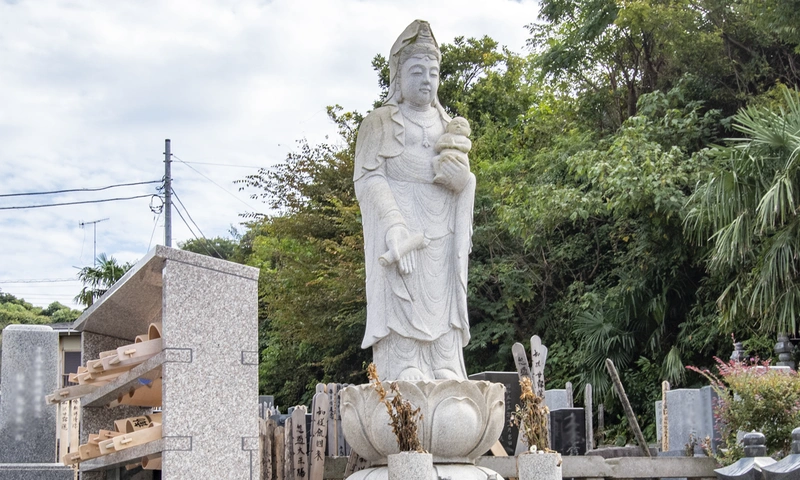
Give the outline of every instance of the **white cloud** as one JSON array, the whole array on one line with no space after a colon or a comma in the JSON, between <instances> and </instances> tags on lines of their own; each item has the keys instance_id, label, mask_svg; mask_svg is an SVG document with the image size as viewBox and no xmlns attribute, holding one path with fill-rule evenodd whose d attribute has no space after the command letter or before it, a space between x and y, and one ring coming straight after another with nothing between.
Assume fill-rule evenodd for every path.
<instances>
[{"instance_id":1,"label":"white cloud","mask_svg":"<svg viewBox=\"0 0 800 480\"><path fill-rule=\"evenodd\" d=\"M283 159L301 137L317 143L336 131L325 115L325 106L335 104L365 112L379 94L376 78L370 63L377 52L386 55L397 35L415 18L429 19L439 43L450 43L456 35L472 37L487 35L520 52L528 35L523 26L536 18L537 6L532 0L359 1L355 0L196 1L72 2L53 0L0 1L0 194L101 186L162 178L164 138L171 138L173 153L184 161L269 166ZM163 243L163 215L150 243L155 218L146 199L38 209L0 210L0 232L4 241L0 261L0 280L75 278L76 268L92 263L92 228L80 229L78 222L110 218L97 225L97 250L125 261L137 261L154 243ZM192 164L215 184L177 161L173 166L174 189L206 236L226 235L230 225L240 223L240 212L267 207L239 192L233 182L254 170ZM0 289L42 306L56 299L69 305L80 285L76 283L0 284ZM156 193L152 184L93 193L34 197L0 197L0 207ZM188 229L174 213L173 245L192 237Z\"/></svg>"}]
</instances>

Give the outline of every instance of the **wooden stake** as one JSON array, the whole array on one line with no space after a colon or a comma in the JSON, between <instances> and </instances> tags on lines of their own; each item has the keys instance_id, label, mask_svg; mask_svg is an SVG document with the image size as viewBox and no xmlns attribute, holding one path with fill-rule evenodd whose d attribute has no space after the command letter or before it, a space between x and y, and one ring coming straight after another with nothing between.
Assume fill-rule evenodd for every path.
<instances>
[{"instance_id":1,"label":"wooden stake","mask_svg":"<svg viewBox=\"0 0 800 480\"><path fill-rule=\"evenodd\" d=\"M293 443L291 447L293 451L293 474L295 480L304 480L308 478L309 468L309 462L306 427L306 415L307 411L305 406L296 406L292 414Z\"/></svg>"},{"instance_id":2,"label":"wooden stake","mask_svg":"<svg viewBox=\"0 0 800 480\"><path fill-rule=\"evenodd\" d=\"M262 460L261 464L262 470L262 479L271 480L274 478L273 473L273 446L274 432L276 427L276 423L273 419L261 420L260 421L260 437Z\"/></svg>"},{"instance_id":3,"label":"wooden stake","mask_svg":"<svg viewBox=\"0 0 800 480\"><path fill-rule=\"evenodd\" d=\"M670 389L670 385L668 381L662 381L662 410L661 414L662 426L661 430L662 434L661 450L665 452L669 450L669 427L668 416L667 393Z\"/></svg>"},{"instance_id":4,"label":"wooden stake","mask_svg":"<svg viewBox=\"0 0 800 480\"><path fill-rule=\"evenodd\" d=\"M280 426L276 426L273 438L274 440L273 445L273 449L271 453L273 459L275 476L274 475L274 480L278 480L284 480L285 476L285 437L285 427ZM273 479L265 479L269 480Z\"/></svg>"},{"instance_id":5,"label":"wooden stake","mask_svg":"<svg viewBox=\"0 0 800 480\"><path fill-rule=\"evenodd\" d=\"M584 390L585 425L586 431L586 446L587 452L592 450L595 448L594 439L593 416L593 409L592 388L592 384L586 384Z\"/></svg>"},{"instance_id":6,"label":"wooden stake","mask_svg":"<svg viewBox=\"0 0 800 480\"><path fill-rule=\"evenodd\" d=\"M618 395L621 401L630 426L639 445L646 457L651 457L651 453L640 428L637 420L623 386L618 373L614 365L612 360L607 358L605 362L608 371L611 377Z\"/></svg>"},{"instance_id":7,"label":"wooden stake","mask_svg":"<svg viewBox=\"0 0 800 480\"><path fill-rule=\"evenodd\" d=\"M294 480L293 446L294 437L292 417L291 416L286 419L284 430L284 449L283 453L284 457L284 480Z\"/></svg>"},{"instance_id":8,"label":"wooden stake","mask_svg":"<svg viewBox=\"0 0 800 480\"><path fill-rule=\"evenodd\" d=\"M311 480L323 480L325 457L326 457L327 427L330 411L329 399L328 394L323 391L316 394L313 403L316 409L312 412L311 437L311 444L309 445L310 459L310 472L308 478Z\"/></svg>"}]
</instances>

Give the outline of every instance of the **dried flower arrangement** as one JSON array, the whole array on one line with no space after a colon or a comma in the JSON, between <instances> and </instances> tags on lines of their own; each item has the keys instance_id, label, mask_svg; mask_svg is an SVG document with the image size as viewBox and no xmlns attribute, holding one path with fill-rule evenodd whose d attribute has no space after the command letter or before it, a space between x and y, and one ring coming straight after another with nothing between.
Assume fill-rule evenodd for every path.
<instances>
[{"instance_id":1,"label":"dried flower arrangement","mask_svg":"<svg viewBox=\"0 0 800 480\"><path fill-rule=\"evenodd\" d=\"M520 401L521 405L517 404L512 420L512 425L516 425L520 427L520 432L524 437L531 451L555 452L549 448L548 429L549 408L544 404L543 398L536 395L532 389L531 379L528 377L524 377L520 380L521 390Z\"/></svg>"},{"instance_id":2,"label":"dried flower arrangement","mask_svg":"<svg viewBox=\"0 0 800 480\"><path fill-rule=\"evenodd\" d=\"M415 452L426 453L422 446L417 433L418 423L422 418L419 407L415 409L408 400L403 399L396 382L389 382L389 393L393 395L392 400L387 399L387 392L379 379L376 365L372 362L367 369L368 377L379 396L380 401L385 404L390 418L390 423L397 440L400 452Z\"/></svg>"}]
</instances>

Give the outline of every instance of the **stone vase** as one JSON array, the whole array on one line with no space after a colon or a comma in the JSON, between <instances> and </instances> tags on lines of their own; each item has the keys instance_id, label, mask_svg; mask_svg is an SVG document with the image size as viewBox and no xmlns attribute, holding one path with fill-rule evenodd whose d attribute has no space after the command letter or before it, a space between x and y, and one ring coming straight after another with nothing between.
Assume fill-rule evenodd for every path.
<instances>
[{"instance_id":1,"label":"stone vase","mask_svg":"<svg viewBox=\"0 0 800 480\"><path fill-rule=\"evenodd\" d=\"M430 453L410 452L402 452L395 454L388 455L388 480L435 480L433 465L433 457Z\"/></svg>"},{"instance_id":2,"label":"stone vase","mask_svg":"<svg viewBox=\"0 0 800 480\"><path fill-rule=\"evenodd\" d=\"M561 455L557 453L524 452L517 456L517 476L518 480L561 480L562 476L561 465Z\"/></svg>"}]
</instances>

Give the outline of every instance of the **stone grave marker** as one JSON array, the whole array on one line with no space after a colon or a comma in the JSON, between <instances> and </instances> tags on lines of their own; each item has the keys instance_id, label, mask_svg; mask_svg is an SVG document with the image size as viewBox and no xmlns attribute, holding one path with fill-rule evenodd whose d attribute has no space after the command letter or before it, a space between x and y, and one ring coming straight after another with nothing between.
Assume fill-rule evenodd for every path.
<instances>
[{"instance_id":1,"label":"stone grave marker","mask_svg":"<svg viewBox=\"0 0 800 480\"><path fill-rule=\"evenodd\" d=\"M791 434L792 440L790 454L774 464L762 467L762 473L765 480L793 480L800 477L800 427L793 429Z\"/></svg>"},{"instance_id":2,"label":"stone grave marker","mask_svg":"<svg viewBox=\"0 0 800 480\"><path fill-rule=\"evenodd\" d=\"M662 428L662 401L656 402L656 416L657 438L661 438L668 442L668 449L662 452L662 455L682 455L693 437L697 443L695 454L702 454L699 444L708 436L712 439L712 447L716 452L720 437L713 412L713 406L717 395L709 385L699 389L677 389L665 391L665 396L667 403L667 436L663 435Z\"/></svg>"},{"instance_id":3,"label":"stone grave marker","mask_svg":"<svg viewBox=\"0 0 800 480\"><path fill-rule=\"evenodd\" d=\"M556 410L550 412L551 448L565 456L585 455L586 451L587 437L585 412L583 408L565 408Z\"/></svg>"},{"instance_id":4,"label":"stone grave marker","mask_svg":"<svg viewBox=\"0 0 800 480\"><path fill-rule=\"evenodd\" d=\"M565 391L567 399L568 404L568 408L573 408L574 406L574 401L573 388L572 383L568 381L565 386Z\"/></svg>"},{"instance_id":5,"label":"stone grave marker","mask_svg":"<svg viewBox=\"0 0 800 480\"><path fill-rule=\"evenodd\" d=\"M586 434L586 452L590 451L595 448L594 441L593 414L592 384L586 384L584 391L584 399Z\"/></svg>"},{"instance_id":6,"label":"stone grave marker","mask_svg":"<svg viewBox=\"0 0 800 480\"><path fill-rule=\"evenodd\" d=\"M46 407L44 396L58 388L58 334L48 325L11 325L3 329L2 374L0 405L0 463L54 463L56 459L56 442L57 414L56 409Z\"/></svg>"},{"instance_id":7,"label":"stone grave marker","mask_svg":"<svg viewBox=\"0 0 800 480\"><path fill-rule=\"evenodd\" d=\"M571 408L573 402L570 400L568 389L549 389L544 392L545 405L547 406L550 411L566 408Z\"/></svg>"},{"instance_id":8,"label":"stone grave marker","mask_svg":"<svg viewBox=\"0 0 800 480\"><path fill-rule=\"evenodd\" d=\"M517 444L517 438L519 434L519 427L511 425L512 416L516 405L519 404L521 392L518 373L512 372L497 372L491 371L474 374L469 376L469 380L483 380L495 383L502 383L505 387L505 420L503 429L499 440L508 455L514 455Z\"/></svg>"}]
</instances>

